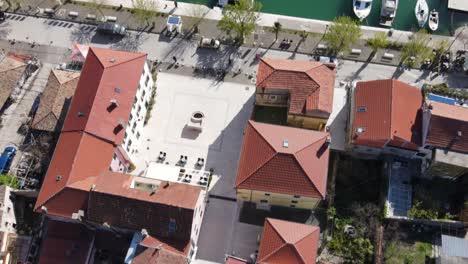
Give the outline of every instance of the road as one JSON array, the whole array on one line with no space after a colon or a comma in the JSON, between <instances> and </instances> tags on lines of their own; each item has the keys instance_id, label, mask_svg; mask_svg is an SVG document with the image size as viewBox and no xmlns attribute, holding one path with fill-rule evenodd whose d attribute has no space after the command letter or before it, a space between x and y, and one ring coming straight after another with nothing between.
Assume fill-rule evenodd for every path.
<instances>
[{"instance_id":1,"label":"road","mask_svg":"<svg viewBox=\"0 0 468 264\"><path fill-rule=\"evenodd\" d=\"M237 50L231 47L222 47L219 51L203 49L197 49L197 42L178 38L169 38L163 35L131 32L124 39L118 39L96 35L94 26L59 21L48 19L19 16L14 16L7 19L4 23L0 24L0 40L10 40L23 41L36 44L34 48L29 48L42 54L41 59L47 63L55 64L61 61L65 62L67 55L59 52L68 52L74 43L89 44L93 46L142 52L147 53L149 59L172 63L173 57L188 70L192 67L227 68L233 71L242 70L244 78L237 78L246 82L245 74L255 76L258 63L257 54L266 57L311 60L311 56L284 51L242 48ZM256 247L257 232L261 232L261 228L253 226L246 226L236 221L238 212L237 204L228 201L212 199L208 207L204 222L202 233L200 240L201 245L217 243L216 247L200 247L199 257L204 260L197 263L220 262L225 253L235 253L249 257L250 249ZM426 82L435 83L445 82L454 87L465 87L466 77L462 75L454 75L436 76L424 71L415 70L401 71L396 67L351 61L340 61L337 69L336 86L343 82L378 79L394 78L419 86ZM45 56L48 50L55 56ZM234 58L232 65L229 65L230 58ZM212 240L219 237L228 238L219 240Z\"/></svg>"},{"instance_id":2,"label":"road","mask_svg":"<svg viewBox=\"0 0 468 264\"><path fill-rule=\"evenodd\" d=\"M49 19L20 16L16 15L7 19L4 23L0 24L0 39L23 41L39 44L39 47L44 46L70 49L74 43L90 44L94 46L148 53L148 59L171 63L174 56L180 64L191 67L227 68L229 64L229 58L234 57L230 70L236 70L241 69L243 73L255 75L258 62L256 54L267 57L312 60L311 56L284 51L243 48L236 50L231 47L223 47L219 50L197 49L196 41L177 38L170 38L163 35L137 32L131 32L123 39L99 36L95 31L95 26L59 21ZM466 77L462 75L432 76L427 72L418 70L400 71L395 67L391 66L350 61L341 61L338 68L337 81L365 80L391 78L399 79L408 83L420 86L425 82L434 83L446 82L453 87L464 87Z\"/></svg>"}]
</instances>

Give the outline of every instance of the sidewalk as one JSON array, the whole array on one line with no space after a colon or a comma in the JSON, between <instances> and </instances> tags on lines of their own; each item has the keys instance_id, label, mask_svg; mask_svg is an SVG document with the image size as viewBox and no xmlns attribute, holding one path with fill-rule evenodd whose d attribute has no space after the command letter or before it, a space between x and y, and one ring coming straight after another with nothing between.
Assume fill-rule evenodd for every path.
<instances>
[{"instance_id":1,"label":"sidewalk","mask_svg":"<svg viewBox=\"0 0 468 264\"><path fill-rule=\"evenodd\" d=\"M87 5L93 0L80 0L75 3L67 3L58 8L52 18L88 24L95 24L99 22L86 19L88 14L95 14L99 17L103 15L116 17L118 22L133 30L164 35L166 28L167 14L173 14L182 16L183 26L182 38L199 40L200 36L221 39L225 44L229 44L227 36L217 28L217 22L222 16L221 10L217 8L211 9L205 6L179 2L176 9L173 1L159 1L159 10L162 15L154 17L146 26L138 23L132 13L132 0L108 0L107 4L115 5L114 7L102 9L103 14ZM254 33L246 38L245 47L259 49L288 51L293 53L292 60L297 54L322 55L318 47L322 43L322 39L329 22L261 13L259 22ZM400 51L393 49L379 50L374 58L369 61L370 50L366 45L366 38L372 37L375 32L387 31L387 29L367 27L363 26L363 39L351 48L361 50L361 54L346 54L343 59L396 66L400 61ZM44 0L40 2L33 0L23 0L23 7L18 12L43 17L48 17L44 12L44 8L53 8L57 3L53 0ZM187 16L193 13L202 11L206 14L205 19L199 25L199 34L192 35L191 26L194 20ZM407 42L412 32L394 31L390 41L402 43ZM462 32L452 46L453 51L464 49L463 39L468 39L468 33ZM283 25L283 29L279 36L279 40L275 42L275 35L270 28L276 20ZM437 43L444 38L452 43L453 37L433 35L429 45ZM386 60L381 57L385 53L390 53L394 55L394 59ZM284 38L292 41L291 45L280 45ZM69 17L69 11L78 12L78 16L74 18ZM305 39L299 35L304 31L309 32ZM172 41L173 38L161 38L161 41ZM121 3L124 9L118 8Z\"/></svg>"}]
</instances>

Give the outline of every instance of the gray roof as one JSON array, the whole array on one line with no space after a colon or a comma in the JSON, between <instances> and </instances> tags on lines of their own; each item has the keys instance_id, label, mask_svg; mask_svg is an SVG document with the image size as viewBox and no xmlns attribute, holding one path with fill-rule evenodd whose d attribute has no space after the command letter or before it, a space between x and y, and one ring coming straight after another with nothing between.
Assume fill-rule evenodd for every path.
<instances>
[{"instance_id":1,"label":"gray roof","mask_svg":"<svg viewBox=\"0 0 468 264\"><path fill-rule=\"evenodd\" d=\"M442 235L442 244L441 255L446 256L457 257L468 258L468 240L466 239L450 236Z\"/></svg>"}]
</instances>

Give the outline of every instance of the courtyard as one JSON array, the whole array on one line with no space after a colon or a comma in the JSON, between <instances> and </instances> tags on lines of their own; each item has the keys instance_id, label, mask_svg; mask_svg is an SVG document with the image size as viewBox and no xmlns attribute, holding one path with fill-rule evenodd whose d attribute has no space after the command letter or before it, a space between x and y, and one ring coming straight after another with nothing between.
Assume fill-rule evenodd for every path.
<instances>
[{"instance_id":1,"label":"courtyard","mask_svg":"<svg viewBox=\"0 0 468 264\"><path fill-rule=\"evenodd\" d=\"M158 161L160 151L167 153L163 161L166 165L183 166L188 169L193 168L206 171L213 171L213 177L210 186L210 194L231 198L235 198L234 184L245 125L253 110L253 94L255 90L252 85L227 82L216 82L212 80L161 72L158 75L156 97L150 120L143 130L135 160L136 169L131 174L143 175L149 163ZM189 125L193 112L201 112L204 116L200 132ZM197 166L198 159L204 159L203 166ZM187 157L186 162L180 163L181 156Z\"/></svg>"}]
</instances>

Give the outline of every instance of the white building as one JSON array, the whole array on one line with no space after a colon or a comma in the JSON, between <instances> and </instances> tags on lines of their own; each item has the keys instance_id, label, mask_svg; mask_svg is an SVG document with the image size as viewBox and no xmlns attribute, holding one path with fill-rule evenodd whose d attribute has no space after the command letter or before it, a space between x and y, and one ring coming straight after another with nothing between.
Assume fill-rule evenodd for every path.
<instances>
[{"instance_id":1,"label":"white building","mask_svg":"<svg viewBox=\"0 0 468 264\"><path fill-rule=\"evenodd\" d=\"M147 62L145 63L140 80L136 95L135 96L133 105L126 128L124 138L120 148L116 148L115 154L111 163L111 170L125 173L130 165L138 150L139 144L141 139L141 135L150 103L154 87L154 81Z\"/></svg>"}]
</instances>

